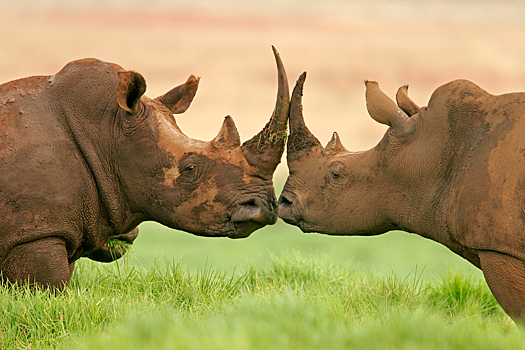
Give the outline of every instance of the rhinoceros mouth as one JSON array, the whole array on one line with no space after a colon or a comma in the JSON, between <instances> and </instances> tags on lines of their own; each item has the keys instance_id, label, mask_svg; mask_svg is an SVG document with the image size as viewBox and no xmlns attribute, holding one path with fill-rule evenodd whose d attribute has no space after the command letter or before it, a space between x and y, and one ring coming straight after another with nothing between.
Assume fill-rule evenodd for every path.
<instances>
[{"instance_id":1,"label":"rhinoceros mouth","mask_svg":"<svg viewBox=\"0 0 525 350\"><path fill-rule=\"evenodd\" d=\"M294 217L290 217L284 216L280 214L280 218L288 224L296 226L299 226L301 221L302 220L299 220Z\"/></svg>"},{"instance_id":2,"label":"rhinoceros mouth","mask_svg":"<svg viewBox=\"0 0 525 350\"><path fill-rule=\"evenodd\" d=\"M307 233L313 232L317 232L311 226L311 225L301 218L297 219L298 218L293 218L280 216L282 220L286 222L288 224L296 226L300 228L302 232Z\"/></svg>"},{"instance_id":3,"label":"rhinoceros mouth","mask_svg":"<svg viewBox=\"0 0 525 350\"><path fill-rule=\"evenodd\" d=\"M275 199L266 201L255 197L249 197L238 203L237 208L232 215L231 221L235 223L246 222L252 222L264 225L268 225L275 224L277 220L277 214L276 210L277 205Z\"/></svg>"},{"instance_id":4,"label":"rhinoceros mouth","mask_svg":"<svg viewBox=\"0 0 525 350\"><path fill-rule=\"evenodd\" d=\"M280 197L278 202L279 208L279 217L288 224L296 226L300 228L302 232L307 233L312 232L316 232L312 226L312 225L305 221L303 217L299 211L294 203L296 201L296 197L294 194L287 192L283 192Z\"/></svg>"},{"instance_id":5,"label":"rhinoceros mouth","mask_svg":"<svg viewBox=\"0 0 525 350\"><path fill-rule=\"evenodd\" d=\"M303 221L301 215L297 211L294 203L295 199L295 195L284 191L282 192L278 202L279 217L284 221L289 224L300 227L302 230L301 223Z\"/></svg>"},{"instance_id":6,"label":"rhinoceros mouth","mask_svg":"<svg viewBox=\"0 0 525 350\"><path fill-rule=\"evenodd\" d=\"M319 232L319 231L313 228L312 225L301 219L298 224L297 226L300 228L302 232L306 233Z\"/></svg>"},{"instance_id":7,"label":"rhinoceros mouth","mask_svg":"<svg viewBox=\"0 0 525 350\"><path fill-rule=\"evenodd\" d=\"M238 203L237 208L233 213L230 219L230 225L231 233L227 237L234 238L243 238L249 236L254 231L267 225L275 224L277 220L276 203L275 199L272 201L267 202L256 197L247 197Z\"/></svg>"},{"instance_id":8,"label":"rhinoceros mouth","mask_svg":"<svg viewBox=\"0 0 525 350\"><path fill-rule=\"evenodd\" d=\"M230 221L232 229L228 235L227 233L227 237L233 239L245 238L251 235L255 231L260 228L264 227L266 225L250 221L240 222L236 222Z\"/></svg>"}]
</instances>

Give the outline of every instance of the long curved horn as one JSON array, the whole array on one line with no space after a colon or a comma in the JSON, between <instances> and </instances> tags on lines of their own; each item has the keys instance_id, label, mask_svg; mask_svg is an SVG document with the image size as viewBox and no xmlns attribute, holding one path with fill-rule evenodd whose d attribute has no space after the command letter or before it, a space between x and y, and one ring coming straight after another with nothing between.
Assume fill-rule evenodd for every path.
<instances>
[{"instance_id":1,"label":"long curved horn","mask_svg":"<svg viewBox=\"0 0 525 350\"><path fill-rule=\"evenodd\" d=\"M283 153L286 140L287 126L289 106L290 102L288 81L284 67L277 50L272 46L278 70L278 92L274 111L269 121L261 132L260 132L251 139L243 143L242 148L245 157L250 165L258 167L263 171L272 174L279 163Z\"/></svg>"},{"instance_id":2,"label":"long curved horn","mask_svg":"<svg viewBox=\"0 0 525 350\"><path fill-rule=\"evenodd\" d=\"M323 151L319 141L309 130L305 124L302 112L302 98L303 88L306 77L306 72L303 72L297 81L291 96L290 111L290 133L287 145L287 161L289 162L297 160L315 150Z\"/></svg>"}]
</instances>

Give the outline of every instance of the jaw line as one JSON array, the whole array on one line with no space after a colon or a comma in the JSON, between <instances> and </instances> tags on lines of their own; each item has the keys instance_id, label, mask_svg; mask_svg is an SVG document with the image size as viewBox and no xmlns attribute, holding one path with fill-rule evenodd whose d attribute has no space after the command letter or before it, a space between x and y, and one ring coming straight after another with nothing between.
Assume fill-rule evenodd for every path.
<instances>
[{"instance_id":1,"label":"jaw line","mask_svg":"<svg viewBox=\"0 0 525 350\"><path fill-rule=\"evenodd\" d=\"M222 229L210 231L210 230L205 231L201 231L178 229L192 234L196 236L204 237L217 238L223 237L235 239L238 238L246 238L256 230L243 230L243 225L239 225L231 220L224 225ZM250 232L246 234L246 231L250 231Z\"/></svg>"},{"instance_id":2,"label":"jaw line","mask_svg":"<svg viewBox=\"0 0 525 350\"><path fill-rule=\"evenodd\" d=\"M307 223L302 219L300 219L298 225L297 225L301 230L303 233L307 233L314 232L307 227Z\"/></svg>"},{"instance_id":3,"label":"jaw line","mask_svg":"<svg viewBox=\"0 0 525 350\"><path fill-rule=\"evenodd\" d=\"M247 229L246 231L242 230L251 222L249 221L235 223L237 222L230 221L230 229L228 233L226 233L226 237L230 238L231 239L246 238L248 237L254 232L258 229L265 226L259 226L254 223L251 228L252 228L256 227L257 228L251 230Z\"/></svg>"},{"instance_id":4,"label":"jaw line","mask_svg":"<svg viewBox=\"0 0 525 350\"><path fill-rule=\"evenodd\" d=\"M284 222L290 225L298 227L303 233L305 233L316 232L309 228L309 227L305 220L301 218L296 221L292 222L291 220L287 220L283 218L281 218Z\"/></svg>"}]
</instances>

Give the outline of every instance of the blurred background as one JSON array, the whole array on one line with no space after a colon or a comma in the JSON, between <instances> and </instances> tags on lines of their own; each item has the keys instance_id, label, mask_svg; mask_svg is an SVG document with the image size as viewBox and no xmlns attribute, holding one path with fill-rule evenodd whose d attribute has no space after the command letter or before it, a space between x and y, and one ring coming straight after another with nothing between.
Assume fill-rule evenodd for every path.
<instances>
[{"instance_id":1,"label":"blurred background","mask_svg":"<svg viewBox=\"0 0 525 350\"><path fill-rule=\"evenodd\" d=\"M376 145L387 128L370 119L365 108L363 80L378 79L384 92L393 97L399 85L409 84L411 98L423 107L437 87L451 80L461 78L471 80L493 94L525 90L525 0L485 0L424 1L416 0L267 0L263 1L159 0L140 1L108 0L0 0L0 83L27 76L54 74L72 59L94 57L119 64L127 69L139 71L146 79L148 97L155 97L184 82L191 73L202 78L197 95L190 109L176 118L180 128L191 137L210 141L218 131L225 115L232 115L243 140L250 138L263 127L272 112L276 93L276 70L270 46L275 45L284 61L291 87L303 70L308 72L304 93L304 115L310 129L324 144L336 130L349 150L366 150ZM302 234L299 229L280 223L255 232L249 239L237 240L204 238L168 229L154 223L143 223L129 262L146 266L159 259L183 259L190 270L207 265L227 269L253 264L266 264L269 257L296 251L304 257L313 255L341 261L349 261L357 267L404 277L416 270L428 279L455 268L481 276L475 268L440 245L410 234L395 232L375 237L331 237L314 234ZM280 192L287 175L285 158L275 174L276 191Z\"/></svg>"}]
</instances>

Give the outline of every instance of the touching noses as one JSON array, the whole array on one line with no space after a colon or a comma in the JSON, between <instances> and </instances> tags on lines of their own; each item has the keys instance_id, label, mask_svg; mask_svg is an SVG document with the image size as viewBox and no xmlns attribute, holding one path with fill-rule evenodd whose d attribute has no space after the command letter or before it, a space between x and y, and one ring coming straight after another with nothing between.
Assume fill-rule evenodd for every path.
<instances>
[{"instance_id":1,"label":"touching noses","mask_svg":"<svg viewBox=\"0 0 525 350\"><path fill-rule=\"evenodd\" d=\"M293 209L294 196L292 194L283 192L280 196L278 203L279 211L279 217L288 223L293 224L297 224L297 220L295 215Z\"/></svg>"},{"instance_id":2,"label":"touching noses","mask_svg":"<svg viewBox=\"0 0 525 350\"><path fill-rule=\"evenodd\" d=\"M281 194L281 195L278 202L279 209L279 213L289 210L290 210L290 208L293 203L293 201L289 199L289 197L284 194Z\"/></svg>"}]
</instances>

